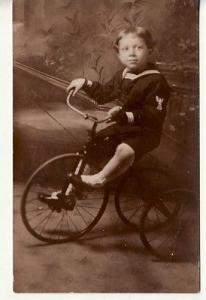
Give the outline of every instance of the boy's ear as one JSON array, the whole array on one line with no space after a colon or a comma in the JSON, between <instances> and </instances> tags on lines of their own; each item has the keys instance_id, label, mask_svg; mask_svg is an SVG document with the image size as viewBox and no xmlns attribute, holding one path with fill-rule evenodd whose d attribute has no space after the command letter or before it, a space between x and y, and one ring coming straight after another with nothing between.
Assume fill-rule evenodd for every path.
<instances>
[{"instance_id":1,"label":"boy's ear","mask_svg":"<svg viewBox=\"0 0 206 300\"><path fill-rule=\"evenodd\" d=\"M119 60L121 60L120 57L120 55L118 51L117 50L116 55Z\"/></svg>"},{"instance_id":2,"label":"boy's ear","mask_svg":"<svg viewBox=\"0 0 206 300\"><path fill-rule=\"evenodd\" d=\"M117 55L119 54L119 50L118 46L114 45L113 48Z\"/></svg>"}]
</instances>

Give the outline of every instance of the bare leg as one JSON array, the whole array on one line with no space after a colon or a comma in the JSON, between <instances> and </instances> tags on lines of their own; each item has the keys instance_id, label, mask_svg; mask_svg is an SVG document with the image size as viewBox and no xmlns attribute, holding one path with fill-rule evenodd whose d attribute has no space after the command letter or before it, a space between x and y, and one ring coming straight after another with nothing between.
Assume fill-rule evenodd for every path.
<instances>
[{"instance_id":1,"label":"bare leg","mask_svg":"<svg viewBox=\"0 0 206 300\"><path fill-rule=\"evenodd\" d=\"M128 145L124 143L123 143L118 146L114 155L105 166L102 171L96 174L90 176L86 175L82 175L81 177L83 182L87 183L89 185L96 187L100 187L106 183L116 178L122 174L133 164L135 156L135 153L133 149Z\"/></svg>"}]
</instances>

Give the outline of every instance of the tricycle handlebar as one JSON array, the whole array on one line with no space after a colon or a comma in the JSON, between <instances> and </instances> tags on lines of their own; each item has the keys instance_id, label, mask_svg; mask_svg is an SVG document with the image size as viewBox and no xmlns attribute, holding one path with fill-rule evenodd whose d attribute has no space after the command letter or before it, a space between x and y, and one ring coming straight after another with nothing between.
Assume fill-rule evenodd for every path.
<instances>
[{"instance_id":1,"label":"tricycle handlebar","mask_svg":"<svg viewBox=\"0 0 206 300\"><path fill-rule=\"evenodd\" d=\"M66 101L68 106L69 107L74 111L82 116L86 119L90 120L96 123L97 124L106 122L110 120L110 119L111 118L107 117L103 119L99 120L95 117L89 114L84 113L80 110L75 107L71 104L70 100L73 95L73 90L71 90L68 94Z\"/></svg>"}]
</instances>

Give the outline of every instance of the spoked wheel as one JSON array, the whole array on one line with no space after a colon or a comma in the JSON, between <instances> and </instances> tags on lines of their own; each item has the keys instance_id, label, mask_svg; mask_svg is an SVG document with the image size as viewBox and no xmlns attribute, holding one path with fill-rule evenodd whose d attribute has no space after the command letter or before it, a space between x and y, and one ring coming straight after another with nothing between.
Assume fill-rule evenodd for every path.
<instances>
[{"instance_id":1,"label":"spoked wheel","mask_svg":"<svg viewBox=\"0 0 206 300\"><path fill-rule=\"evenodd\" d=\"M158 194L161 190L165 190L171 186L173 181L171 177L165 169L159 168L143 168L136 170L134 169L119 185L115 195L115 203L116 209L120 217L124 223L135 229L139 230L140 224L140 218L142 214L143 210L145 206L149 202L153 202L155 195Z\"/></svg>"},{"instance_id":2,"label":"spoked wheel","mask_svg":"<svg viewBox=\"0 0 206 300\"><path fill-rule=\"evenodd\" d=\"M142 215L140 223L140 237L145 247L154 255L162 260L171 261L186 260L197 258L198 252L199 212L195 194L188 190L178 189L172 189L162 193L159 197L158 201L152 205L151 203L146 207Z\"/></svg>"},{"instance_id":3,"label":"spoked wheel","mask_svg":"<svg viewBox=\"0 0 206 300\"><path fill-rule=\"evenodd\" d=\"M50 242L64 242L77 239L93 228L104 212L107 202L108 197L104 190L85 191L80 193L72 189L66 198L63 197L61 193L64 183L70 173L74 172L79 163L82 159L82 155L70 154L63 154L48 161L38 168L36 172L32 175L27 184L24 192L21 204L21 211L23 222L30 233L41 241ZM92 174L93 169L89 164L84 167L85 172Z\"/></svg>"}]
</instances>

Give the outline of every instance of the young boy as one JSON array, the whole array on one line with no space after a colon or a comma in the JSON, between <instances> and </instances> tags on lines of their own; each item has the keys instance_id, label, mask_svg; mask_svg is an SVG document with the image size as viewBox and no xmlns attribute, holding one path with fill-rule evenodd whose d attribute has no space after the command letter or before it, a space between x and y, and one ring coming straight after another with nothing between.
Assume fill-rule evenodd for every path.
<instances>
[{"instance_id":1,"label":"young boy","mask_svg":"<svg viewBox=\"0 0 206 300\"><path fill-rule=\"evenodd\" d=\"M86 187L98 188L122 174L137 160L141 158L144 154L159 146L162 128L166 113L166 108L170 92L170 88L167 82L163 76L150 61L150 59L154 46L154 42L150 33L145 29L141 27L130 27L120 32L115 42L114 46L118 57L124 68L123 70L118 71L110 81L104 85L82 78L73 80L68 87L68 92L74 90L73 96L82 88L87 94L101 104L117 99L121 101L122 106L116 106L109 111L108 116L118 125L112 129L114 130L127 133L122 135L121 141L117 147L114 155L100 172L94 175L83 175L80 177L72 177L73 184L82 187ZM136 133L133 132L136 127Z\"/></svg>"}]
</instances>

